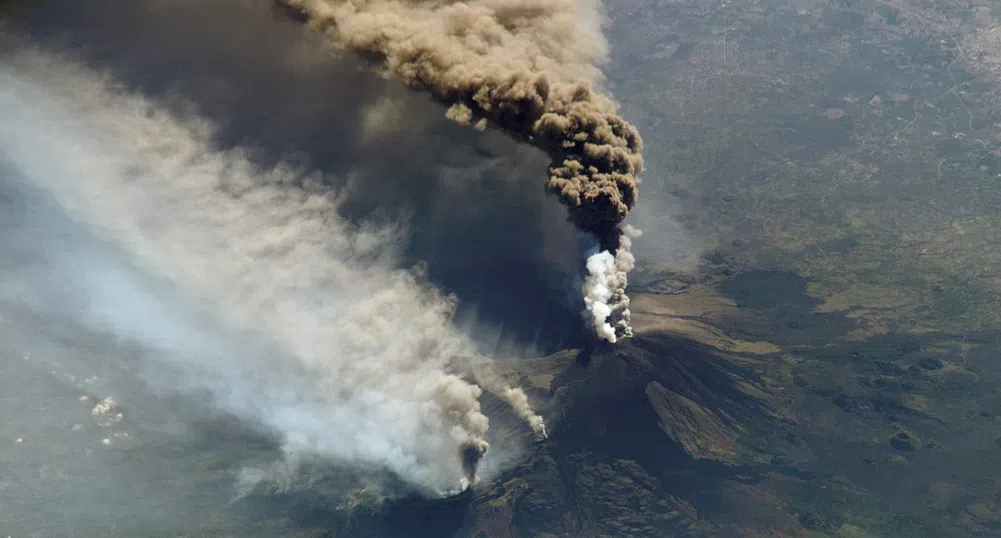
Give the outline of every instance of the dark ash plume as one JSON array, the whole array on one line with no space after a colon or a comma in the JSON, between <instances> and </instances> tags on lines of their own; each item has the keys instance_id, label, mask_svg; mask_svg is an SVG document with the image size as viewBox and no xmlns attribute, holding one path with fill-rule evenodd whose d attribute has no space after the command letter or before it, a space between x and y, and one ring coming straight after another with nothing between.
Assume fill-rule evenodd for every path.
<instances>
[{"instance_id":1,"label":"dark ash plume","mask_svg":"<svg viewBox=\"0 0 1001 538\"><path fill-rule=\"evenodd\" d=\"M606 54L595 5L587 0L417 0L283 0L302 14L336 46L374 60L409 87L426 92L449 107L446 115L454 121L484 130L489 124L544 151L551 159L547 189L567 206L571 220L580 229L596 236L600 250L614 256L628 248L620 225L637 200L637 187L643 166L642 141L638 131L618 114L616 103L595 89L601 75L595 66ZM614 343L616 336L629 335L627 302L607 304L611 319L594 321L598 334ZM619 263L619 277L610 280L620 286L604 296L626 300L624 264Z\"/></svg>"}]
</instances>

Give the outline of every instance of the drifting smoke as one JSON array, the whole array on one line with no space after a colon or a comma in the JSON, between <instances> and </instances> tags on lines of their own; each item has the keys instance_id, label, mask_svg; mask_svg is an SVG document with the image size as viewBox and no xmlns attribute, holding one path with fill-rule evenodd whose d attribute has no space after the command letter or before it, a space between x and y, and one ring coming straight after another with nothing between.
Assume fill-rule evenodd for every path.
<instances>
[{"instance_id":1,"label":"drifting smoke","mask_svg":"<svg viewBox=\"0 0 1001 538\"><path fill-rule=\"evenodd\" d=\"M338 217L339 198L322 179L287 166L261 170L238 150L222 152L211 147L212 126L200 118L181 118L140 97L121 90L105 78L52 57L23 50L0 61L0 151L30 186L44 190L72 219L126 253L142 273L166 281L171 296L193 315L207 315L230 336L210 335L208 328L158 318L156 306L124 308L141 302L130 290L149 289L149 285L131 284L128 272L111 270L98 251L53 269L55 278L83 290L88 305L85 311L73 310L63 302L48 302L41 306L151 347L161 362L175 372L171 389L208 394L219 407L282 434L288 451L322 457L352 468L386 469L428 494L446 494L470 485L487 450L488 421L479 404L482 388L454 372L451 363L467 363L486 390L495 391L542 437L546 429L521 390L502 383L450 322L457 302L429 285L421 267L398 271L394 245L401 231L392 227L353 225Z\"/></svg>"},{"instance_id":2,"label":"drifting smoke","mask_svg":"<svg viewBox=\"0 0 1001 538\"><path fill-rule=\"evenodd\" d=\"M638 174L643 170L642 142L637 130L618 115L616 103L596 90L601 75L594 65L607 54L596 7L590 0L352 0L282 0L300 11L337 46L379 61L389 74L415 89L423 90L450 107L445 115L458 123L475 125L480 130L492 125L545 151L551 159L547 189L567 206L572 223L597 238L600 252L587 263L591 281L612 286L608 293L587 293L588 312L600 337L612 342L630 333L626 274L631 267L630 243L619 226L637 200Z\"/></svg>"},{"instance_id":3,"label":"drifting smoke","mask_svg":"<svg viewBox=\"0 0 1001 538\"><path fill-rule=\"evenodd\" d=\"M509 386L490 366L490 362L482 358L464 361L477 384L494 394L510 405L517 415L531 427L537 439L543 439L547 437L547 430L542 417L535 413L528 400L526 393L521 388Z\"/></svg>"}]
</instances>

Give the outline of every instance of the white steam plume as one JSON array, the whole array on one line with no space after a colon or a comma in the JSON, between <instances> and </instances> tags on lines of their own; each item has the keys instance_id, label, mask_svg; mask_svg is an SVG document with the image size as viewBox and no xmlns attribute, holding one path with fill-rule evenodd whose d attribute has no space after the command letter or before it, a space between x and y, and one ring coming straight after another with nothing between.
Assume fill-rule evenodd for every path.
<instances>
[{"instance_id":1,"label":"white steam plume","mask_svg":"<svg viewBox=\"0 0 1001 538\"><path fill-rule=\"evenodd\" d=\"M606 250L593 254L587 259L586 266L588 273L584 285L585 312L599 337L611 343L616 343L618 338L633 336L630 324L631 316L629 308L630 301L625 292L629 272L634 268L635 259L631 251L632 238L637 237L643 232L629 225L624 225L618 249L614 254Z\"/></svg>"},{"instance_id":2,"label":"white steam plume","mask_svg":"<svg viewBox=\"0 0 1001 538\"><path fill-rule=\"evenodd\" d=\"M393 243L399 230L389 227L354 227L337 217L338 198L316 178L287 167L262 171L236 151L217 151L209 143L212 128L196 118L178 118L145 99L114 88L109 79L41 53L23 51L0 61L0 152L35 186L45 190L74 220L128 253L130 260L144 272L167 282L175 295L247 340L229 336L208 340L194 329L171 332L156 324L155 313L118 309L111 294L120 293L118 277L83 259L62 276L89 294L90 309L73 315L157 350L156 356L179 373L174 390L207 392L221 408L283 434L289 447L358 468L387 469L428 494L446 494L475 481L475 464L485 451L488 420L479 407L480 387L448 372L448 361L473 354L472 346L450 323L456 301L426 284L420 271L397 270ZM544 426L518 388L503 387L501 393L537 431ZM58 312L64 305L52 303L45 306Z\"/></svg>"}]
</instances>

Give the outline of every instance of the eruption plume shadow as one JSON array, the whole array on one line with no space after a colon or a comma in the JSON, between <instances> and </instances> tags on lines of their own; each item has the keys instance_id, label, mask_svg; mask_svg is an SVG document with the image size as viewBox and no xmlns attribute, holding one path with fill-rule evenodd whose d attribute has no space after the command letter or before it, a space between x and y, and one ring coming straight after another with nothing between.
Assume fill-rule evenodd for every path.
<instances>
[{"instance_id":1,"label":"eruption plume shadow","mask_svg":"<svg viewBox=\"0 0 1001 538\"><path fill-rule=\"evenodd\" d=\"M182 311L208 309L222 316L222 325L259 334L264 351L193 325L185 317L156 319L157 300L130 270L110 264L98 250L64 256L70 263L52 263L53 279L25 275L36 287L63 280L79 306L60 301L28 300L34 307L53 314L65 314L154 348L157 359L178 370L175 383L188 391L207 391L218 406L278 430L293 449L379 466L386 464L414 485L429 485L432 492L454 486L452 470L471 477L465 446L474 446L483 455L487 422L477 402L482 389L447 372L448 359L471 352L449 324L454 301L424 283L419 271L398 271L381 264L392 259L390 229L355 229L329 214L338 204L330 189L291 168L262 169L246 161L240 151L218 151L205 142L205 127L197 118L180 118L84 69L27 49L0 63L0 104L8 120L0 129L0 146L27 182L36 183L83 229L93 229L127 251L140 270L162 276L177 289ZM499 385L496 392L523 414L524 393ZM58 250L61 239L55 236L49 248Z\"/></svg>"},{"instance_id":2,"label":"eruption plume shadow","mask_svg":"<svg viewBox=\"0 0 1001 538\"><path fill-rule=\"evenodd\" d=\"M586 341L588 330L579 323L582 252L589 248L540 186L538 173L546 168L545 156L496 132L471 132L441 117L440 106L398 84L379 77L353 55L333 54L298 24L272 12L270 0L203 2L181 0L172 2L100 0L84 5L66 0L55 0L17 14L17 25L38 41L70 51L97 69L110 68L129 88L173 102L178 111L191 106L220 126L214 138L219 147L250 147L250 158L266 167L285 159L329 174L325 179L342 191L341 215L353 221L408 219L410 235L406 240L405 264L427 261L431 281L461 297L458 314L503 352L530 346L544 353Z\"/></svg>"},{"instance_id":3,"label":"eruption plume shadow","mask_svg":"<svg viewBox=\"0 0 1001 538\"><path fill-rule=\"evenodd\" d=\"M514 322L538 312L537 319L575 320L579 299L551 295L554 288L568 290L578 273L579 247L574 232L545 202L535 176L545 167L545 157L494 132L478 133L471 148L467 130L442 121L436 105L375 77L349 57L327 58L297 31L271 29L275 23L244 3L131 3L106 1L107 10L55 3L23 19L28 32L43 41L73 48L93 65L112 68L116 75L144 94L173 97L179 111L189 102L223 126L214 139L222 147L251 147L256 163L276 162L297 153L305 167L327 170L346 200L338 209L358 225L383 211L388 222L409 211L417 236L408 242L411 261L428 259L440 274L456 273L455 282L444 286L455 292L478 264L496 269L471 287L496 292L497 296L465 294L476 302L513 305L500 319ZM568 203L578 198L589 202L571 210L573 223L598 237L600 246L614 253L614 263L598 270L604 274L614 269L623 274L621 280L601 280L595 285L597 301L606 306L611 298L624 305L625 267L617 262L625 244L617 225L636 199L628 188L615 192L593 187L587 177L607 176L613 184L620 172L639 172L639 138L608 117L598 118L575 148L557 135L564 116L576 116L587 102L612 111L610 102L579 88L556 100L564 104L527 109L541 129L520 137L545 150L563 166L550 165L550 188ZM460 91L446 116L461 123L486 118L503 127L503 121L526 123L525 115L511 110L495 114L472 93ZM284 46L261 42L259 36L278 34L287 40ZM603 316L612 316L628 323L628 310L607 308ZM516 282L500 278L519 266L527 268ZM464 252L454 248L456 237L479 248ZM221 31L215 21L228 20L232 25ZM146 47L129 42L138 32ZM479 461L462 450L461 461ZM604 139L612 149L595 148ZM623 333L604 334L611 340ZM485 225L469 227L477 219ZM476 207L480 198L490 202Z\"/></svg>"}]
</instances>

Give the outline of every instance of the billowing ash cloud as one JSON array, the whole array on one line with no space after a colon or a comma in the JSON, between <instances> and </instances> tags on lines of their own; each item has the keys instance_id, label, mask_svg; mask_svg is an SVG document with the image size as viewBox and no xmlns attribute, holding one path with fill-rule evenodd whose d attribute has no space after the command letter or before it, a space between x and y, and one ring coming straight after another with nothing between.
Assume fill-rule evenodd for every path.
<instances>
[{"instance_id":1,"label":"billowing ash cloud","mask_svg":"<svg viewBox=\"0 0 1001 538\"><path fill-rule=\"evenodd\" d=\"M637 201L637 186L643 166L641 137L617 112L617 105L595 88L601 77L595 66L606 54L596 4L587 0L281 0L301 11L334 45L377 60L389 74L413 88L425 91L448 106L448 118L484 129L490 124L545 151L551 159L547 188L567 206L571 220L580 229L597 237L601 257L587 261L591 281L615 286L609 293L588 293L588 312L600 337L612 341L629 334L626 275L631 258L623 234L620 224ZM614 264L604 260L609 257L618 258ZM607 277L594 273L609 271Z\"/></svg>"},{"instance_id":2,"label":"billowing ash cloud","mask_svg":"<svg viewBox=\"0 0 1001 538\"><path fill-rule=\"evenodd\" d=\"M0 59L0 154L32 188L41 188L76 222L126 254L144 278L114 267L100 250L68 255L58 243L47 246L57 256L37 285L44 288L56 282L84 298L77 301L32 299L37 307L144 344L172 375L150 380L164 384L170 378L170 390L209 395L218 407L283 435L288 451L340 462L354 469L386 469L421 490L442 495L475 481L478 461L486 454L488 421L478 402L484 388L502 398L543 437L546 429L521 390L504 383L450 322L456 301L427 283L422 267L398 270L398 228L352 223L338 216L339 193L319 177L285 164L272 169L253 164L240 149L221 151L210 144L213 126L198 116L180 117L92 72L56 58L23 49ZM150 276L165 283L156 288L180 305L188 320L204 316L223 328L218 333L196 323L173 321L140 295L151 289ZM479 384L454 372L456 361L471 369Z\"/></svg>"}]
</instances>

